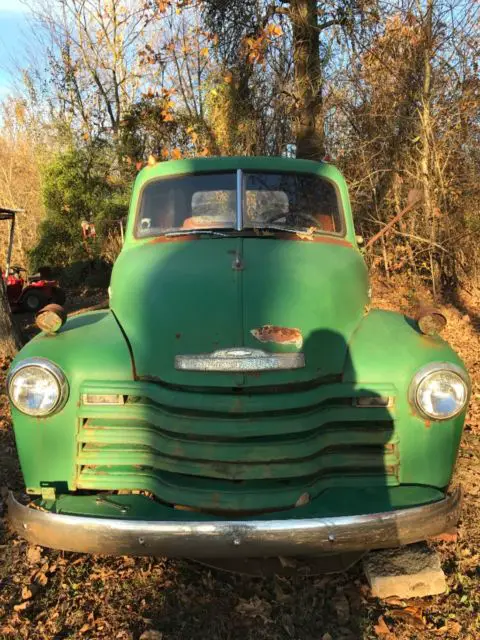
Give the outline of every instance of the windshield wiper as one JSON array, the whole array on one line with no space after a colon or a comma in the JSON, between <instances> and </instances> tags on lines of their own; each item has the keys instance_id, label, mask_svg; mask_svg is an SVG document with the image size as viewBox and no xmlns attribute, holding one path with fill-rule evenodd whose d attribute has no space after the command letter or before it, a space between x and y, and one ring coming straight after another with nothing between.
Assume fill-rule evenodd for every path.
<instances>
[{"instance_id":1,"label":"windshield wiper","mask_svg":"<svg viewBox=\"0 0 480 640\"><path fill-rule=\"evenodd\" d=\"M281 225L271 224L263 224L245 228L240 232L235 233L243 233L250 230L257 231L266 231L270 230L274 231L278 231L295 234L306 234L313 235L313 232L306 227L292 228ZM179 230L175 230L164 232L162 235L166 237L172 237L186 235L208 235L218 237L231 237L231 233L228 233L211 229L181 229ZM236 232L233 228L231 231Z\"/></svg>"},{"instance_id":2,"label":"windshield wiper","mask_svg":"<svg viewBox=\"0 0 480 640\"><path fill-rule=\"evenodd\" d=\"M166 237L178 236L185 235L201 235L199 234L221 237L229 237L229 234L223 232L210 229L187 229L183 230L178 230L166 232L162 235Z\"/></svg>"},{"instance_id":3,"label":"windshield wiper","mask_svg":"<svg viewBox=\"0 0 480 640\"><path fill-rule=\"evenodd\" d=\"M256 225L251 228L255 231L267 230L282 231L289 233L300 234L306 234L313 235L314 232L310 231L308 227L291 228L280 225L273 224L267 223L268 224ZM317 229L314 230L317 231Z\"/></svg>"}]
</instances>

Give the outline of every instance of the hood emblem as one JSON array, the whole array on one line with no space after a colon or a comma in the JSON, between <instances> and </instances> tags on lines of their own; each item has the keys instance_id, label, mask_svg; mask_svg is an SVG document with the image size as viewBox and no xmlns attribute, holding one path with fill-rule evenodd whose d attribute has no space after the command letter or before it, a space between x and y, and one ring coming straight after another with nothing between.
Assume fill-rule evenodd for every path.
<instances>
[{"instance_id":1,"label":"hood emblem","mask_svg":"<svg viewBox=\"0 0 480 640\"><path fill-rule=\"evenodd\" d=\"M175 357L175 366L177 370L210 372L248 372L267 371L299 369L305 367L304 353L284 353L280 354L270 353L257 349L252 349L237 347L227 349L217 350L211 353L190 355L179 355Z\"/></svg>"}]
</instances>

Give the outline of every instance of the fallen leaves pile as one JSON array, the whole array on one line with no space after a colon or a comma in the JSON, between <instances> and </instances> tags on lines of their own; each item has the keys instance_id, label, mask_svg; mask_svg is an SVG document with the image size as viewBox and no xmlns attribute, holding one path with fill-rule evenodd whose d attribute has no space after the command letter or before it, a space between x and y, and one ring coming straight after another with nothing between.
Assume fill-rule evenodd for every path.
<instances>
[{"instance_id":1,"label":"fallen leaves pile","mask_svg":"<svg viewBox=\"0 0 480 640\"><path fill-rule=\"evenodd\" d=\"M58 552L29 546L3 528L1 532L0 581L0 638L50 639L55 638L93 638L128 640L199 640L204 638L237 640L357 640L361 639L402 640L450 638L477 640L480 636L480 491L479 449L480 437L480 329L478 300L471 301L462 310L449 306L442 308L448 320L445 336L460 353L470 370L474 384L471 407L467 421L456 477L465 485L465 500L462 519L457 535L448 535L432 543L439 552L448 583L448 593L439 596L405 601L393 598L383 601L372 598L359 563L344 574L311 578L297 577L252 578L211 570L193 562L150 558L110 558ZM8 488L21 490L23 485L18 466L3 383L7 364L0 362L0 485L4 499ZM418 291L413 295L408 285L378 283L374 287L376 305L409 312L417 303Z\"/></svg>"}]
</instances>

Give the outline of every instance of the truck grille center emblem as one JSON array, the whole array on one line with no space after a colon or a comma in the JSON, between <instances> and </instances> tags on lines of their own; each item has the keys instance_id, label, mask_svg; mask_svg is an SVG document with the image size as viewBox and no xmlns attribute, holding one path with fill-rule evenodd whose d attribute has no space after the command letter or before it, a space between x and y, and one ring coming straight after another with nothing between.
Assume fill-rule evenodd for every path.
<instances>
[{"instance_id":1,"label":"truck grille center emblem","mask_svg":"<svg viewBox=\"0 0 480 640\"><path fill-rule=\"evenodd\" d=\"M179 370L213 372L245 372L266 371L299 369L305 367L304 353L284 353L280 354L270 353L257 349L239 348L226 349L218 350L208 354L186 355L178 355L175 359L175 368Z\"/></svg>"}]
</instances>

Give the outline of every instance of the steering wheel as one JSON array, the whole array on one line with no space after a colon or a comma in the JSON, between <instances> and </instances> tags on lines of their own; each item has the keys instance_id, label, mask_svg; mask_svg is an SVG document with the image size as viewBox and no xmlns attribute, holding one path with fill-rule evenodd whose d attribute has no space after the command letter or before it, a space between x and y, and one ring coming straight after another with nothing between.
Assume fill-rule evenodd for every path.
<instances>
[{"instance_id":1,"label":"steering wheel","mask_svg":"<svg viewBox=\"0 0 480 640\"><path fill-rule=\"evenodd\" d=\"M20 275L21 272L25 272L26 270L23 268L17 265L11 265L9 269L9 275L10 273L13 275Z\"/></svg>"},{"instance_id":2,"label":"steering wheel","mask_svg":"<svg viewBox=\"0 0 480 640\"><path fill-rule=\"evenodd\" d=\"M307 226L314 226L319 229L319 222L313 215L303 211L295 211L283 212L276 210L268 210L264 212L264 221L268 223L273 223L281 218L285 218L285 224L288 226L295 226L297 220L302 220L309 223Z\"/></svg>"}]
</instances>

